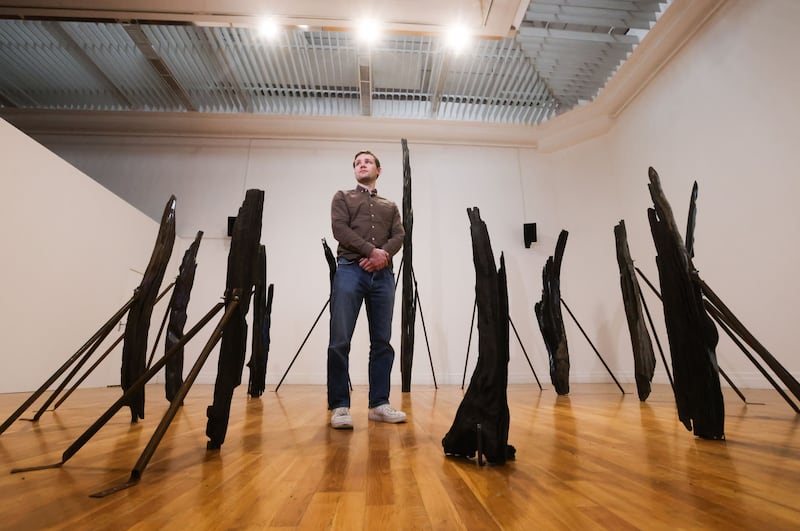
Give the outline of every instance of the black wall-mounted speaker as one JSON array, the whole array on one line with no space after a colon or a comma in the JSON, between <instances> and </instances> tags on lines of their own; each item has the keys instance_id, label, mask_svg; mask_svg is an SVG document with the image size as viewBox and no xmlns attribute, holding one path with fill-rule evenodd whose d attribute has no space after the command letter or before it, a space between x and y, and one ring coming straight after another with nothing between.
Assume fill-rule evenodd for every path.
<instances>
[{"instance_id":1,"label":"black wall-mounted speaker","mask_svg":"<svg viewBox=\"0 0 800 531\"><path fill-rule=\"evenodd\" d=\"M227 236L231 237L233 234L233 230L236 220L236 216L230 216L228 217L227 230Z\"/></svg>"},{"instance_id":2,"label":"black wall-mounted speaker","mask_svg":"<svg viewBox=\"0 0 800 531\"><path fill-rule=\"evenodd\" d=\"M524 243L526 248L530 248L530 244L537 241L537 236L536 223L524 223L523 226Z\"/></svg>"}]
</instances>

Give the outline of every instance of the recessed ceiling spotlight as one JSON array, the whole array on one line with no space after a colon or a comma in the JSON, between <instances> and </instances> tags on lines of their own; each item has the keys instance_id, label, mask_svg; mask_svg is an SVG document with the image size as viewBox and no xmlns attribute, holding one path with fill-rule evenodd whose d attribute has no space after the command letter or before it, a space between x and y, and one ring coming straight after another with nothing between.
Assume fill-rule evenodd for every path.
<instances>
[{"instance_id":1,"label":"recessed ceiling spotlight","mask_svg":"<svg viewBox=\"0 0 800 531\"><path fill-rule=\"evenodd\" d=\"M448 29L445 35L445 41L447 46L453 51L459 53L465 49L470 40L470 33L464 26L453 26Z\"/></svg>"},{"instance_id":2,"label":"recessed ceiling spotlight","mask_svg":"<svg viewBox=\"0 0 800 531\"><path fill-rule=\"evenodd\" d=\"M359 41L369 44L375 43L379 38L381 31L380 25L376 20L369 18L358 21L356 28L356 34Z\"/></svg>"},{"instance_id":3,"label":"recessed ceiling spotlight","mask_svg":"<svg viewBox=\"0 0 800 531\"><path fill-rule=\"evenodd\" d=\"M271 40L277 37L280 30L280 27L274 18L262 18L258 23L257 27L258 35L262 38Z\"/></svg>"}]
</instances>

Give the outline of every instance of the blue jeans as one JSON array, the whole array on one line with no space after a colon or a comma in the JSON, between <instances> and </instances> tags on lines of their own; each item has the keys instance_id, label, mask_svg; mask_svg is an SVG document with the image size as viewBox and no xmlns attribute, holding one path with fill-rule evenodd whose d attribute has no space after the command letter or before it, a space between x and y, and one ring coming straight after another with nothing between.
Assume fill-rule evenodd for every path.
<instances>
[{"instance_id":1,"label":"blue jeans","mask_svg":"<svg viewBox=\"0 0 800 531\"><path fill-rule=\"evenodd\" d=\"M369 378L369 408L389 403L390 375L394 358L394 351L390 343L395 291L393 270L389 267L379 271L366 272L357 263L340 258L334 278L330 304L330 337L327 359L328 408L350 407L349 379L349 355L353 333L362 302L366 302L366 310L369 327L370 344L368 370Z\"/></svg>"}]
</instances>

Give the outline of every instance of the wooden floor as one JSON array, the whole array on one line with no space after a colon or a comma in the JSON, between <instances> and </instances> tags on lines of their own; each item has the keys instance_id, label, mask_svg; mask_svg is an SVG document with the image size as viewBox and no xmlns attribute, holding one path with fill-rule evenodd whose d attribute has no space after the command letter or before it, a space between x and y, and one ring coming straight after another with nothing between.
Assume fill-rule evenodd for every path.
<instances>
[{"instance_id":1,"label":"wooden floor","mask_svg":"<svg viewBox=\"0 0 800 531\"><path fill-rule=\"evenodd\" d=\"M699 441L678 422L669 386L658 386L645 404L635 394L621 395L614 385L573 385L570 397L558 397L551 387L542 392L534 385L509 386L511 421L509 442L517 447L517 459L503 466L487 467L444 457L440 441L450 426L463 393L458 386L416 386L406 395L393 388L394 403L410 414L407 425L380 424L367 421L366 388L357 386L353 394L354 431L336 431L328 428L324 386L283 386L278 394L269 389L260 399L247 399L244 385L236 390L226 442L220 451L205 451L205 413L213 386L195 386L137 485L103 499L89 498L89 494L125 481L167 406L160 386L148 386L147 419L131 426L127 409L117 414L87 445L59 469L10 474L10 469L59 462L63 451L121 394L119 388L82 390L36 424L19 420L0 436L0 528L5 529L427 529L800 529L800 419L773 390L745 390L749 401L764 403L745 405L726 390L726 441ZM0 421L17 408L28 395L0 394Z\"/></svg>"}]
</instances>

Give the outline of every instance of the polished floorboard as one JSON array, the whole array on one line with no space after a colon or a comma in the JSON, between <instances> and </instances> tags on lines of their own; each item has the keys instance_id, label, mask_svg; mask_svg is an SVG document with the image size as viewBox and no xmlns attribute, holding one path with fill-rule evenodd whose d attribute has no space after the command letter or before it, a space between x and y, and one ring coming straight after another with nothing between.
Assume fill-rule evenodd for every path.
<instances>
[{"instance_id":1,"label":"polished floorboard","mask_svg":"<svg viewBox=\"0 0 800 531\"><path fill-rule=\"evenodd\" d=\"M463 395L460 386L413 386L411 394L392 389L394 404L408 412L410 422L394 426L367 421L366 387L356 385L353 394L354 431L338 431L328 428L324 386L285 385L275 394L273 385L258 399L246 397L246 384L236 389L226 441L219 451L206 451L205 414L214 386L194 386L137 485L100 499L88 495L125 482L167 407L162 386L148 385L146 419L132 426L128 409L122 410L61 468L11 474L9 470L59 462L65 449L120 396L119 388L81 389L55 412L46 412L36 424L19 419L0 438L0 529L28 530L41 529L343 529L527 529L800 529L800 417L772 390L745 390L747 405L726 388L726 441L697 440L678 420L669 386L656 385L648 401L639 402L633 383L624 397L613 384L573 384L570 396L558 397L550 386L510 385L508 391L511 419L509 442L517 448L517 459L499 467L444 457L440 440L449 429ZM27 394L4 394L0 396L0 420L4 420L27 398Z\"/></svg>"}]
</instances>

